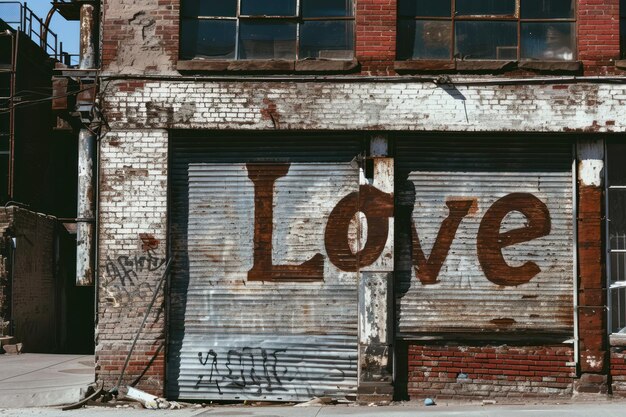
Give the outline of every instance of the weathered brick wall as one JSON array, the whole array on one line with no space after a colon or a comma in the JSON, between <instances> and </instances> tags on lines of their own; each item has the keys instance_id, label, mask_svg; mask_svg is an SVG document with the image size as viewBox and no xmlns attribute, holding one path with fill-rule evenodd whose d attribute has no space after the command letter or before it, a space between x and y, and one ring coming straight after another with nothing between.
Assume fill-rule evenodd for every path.
<instances>
[{"instance_id":1,"label":"weathered brick wall","mask_svg":"<svg viewBox=\"0 0 626 417\"><path fill-rule=\"evenodd\" d=\"M261 129L300 130L304 129L343 130L475 131L562 132L626 132L626 85L605 84L499 85L462 85L468 83L485 81L485 78L460 79L456 86L441 86L427 82L336 82L208 81L180 81L112 80L108 86L104 104L108 122L115 128L233 129L238 130Z\"/></svg>"},{"instance_id":2,"label":"weathered brick wall","mask_svg":"<svg viewBox=\"0 0 626 417\"><path fill-rule=\"evenodd\" d=\"M102 19L102 68L108 73L146 73L175 74L178 56L180 0L104 0ZM578 60L583 62L585 75L623 73L615 68L614 61L619 58L619 0L578 0L577 17ZM356 3L356 45L355 54L361 65L361 75L394 75L393 64L396 53L396 18L397 0L360 0Z\"/></svg>"},{"instance_id":3,"label":"weathered brick wall","mask_svg":"<svg viewBox=\"0 0 626 417\"><path fill-rule=\"evenodd\" d=\"M178 56L179 0L105 0L103 5L102 18L102 68L113 73L155 73L164 74L173 72Z\"/></svg>"},{"instance_id":4,"label":"weathered brick wall","mask_svg":"<svg viewBox=\"0 0 626 417\"><path fill-rule=\"evenodd\" d=\"M175 73L176 63L178 59L179 23L180 0L104 0L102 30L104 35L102 46L102 67L107 73L157 73L164 74ZM576 22L578 45L578 59L583 62L585 73L589 75L623 72L615 69L614 61L619 58L619 0L578 0ZM395 75L393 67L396 51L396 20L397 0L358 0L356 4L356 45L355 54L361 65L361 73L365 75Z\"/></svg>"},{"instance_id":5,"label":"weathered brick wall","mask_svg":"<svg viewBox=\"0 0 626 417\"><path fill-rule=\"evenodd\" d=\"M613 395L622 397L626 397L626 348L622 347L612 347L610 355L610 371L612 382L611 387Z\"/></svg>"},{"instance_id":6,"label":"weathered brick wall","mask_svg":"<svg viewBox=\"0 0 626 417\"><path fill-rule=\"evenodd\" d=\"M101 142L99 229L99 281L98 320L96 328L96 372L98 380L104 380L107 386L113 386L120 374L124 361L165 268L166 248L167 162L167 132L159 130L110 131ZM132 355L122 384L128 384L139 378L138 387L159 395L163 395L165 336L164 299L162 287Z\"/></svg>"},{"instance_id":7,"label":"weathered brick wall","mask_svg":"<svg viewBox=\"0 0 626 417\"><path fill-rule=\"evenodd\" d=\"M57 335L57 298L55 268L55 242L57 222L55 218L14 207L0 209L0 237L3 241L2 261L3 275L0 279L0 296L3 296L8 281L12 279L11 296L11 313L2 307L2 301L8 301L0 299L0 310L6 319L11 318L13 331L9 331L15 338L15 342L23 342L23 351L49 353L55 352L59 347ZM8 246L12 237L17 238L13 261L9 271L7 265L11 250Z\"/></svg>"},{"instance_id":8,"label":"weathered brick wall","mask_svg":"<svg viewBox=\"0 0 626 417\"><path fill-rule=\"evenodd\" d=\"M413 400L428 397L440 399L470 397L474 399L479 398L558 397L571 395L575 368L572 347L563 345L531 346L522 346L516 347L504 345L469 346L411 345L409 349L408 372L408 393Z\"/></svg>"},{"instance_id":9,"label":"weathered brick wall","mask_svg":"<svg viewBox=\"0 0 626 417\"><path fill-rule=\"evenodd\" d=\"M614 61L620 57L619 32L619 0L578 0L577 19L578 59L583 63L587 75L615 73Z\"/></svg>"},{"instance_id":10,"label":"weathered brick wall","mask_svg":"<svg viewBox=\"0 0 626 417\"><path fill-rule=\"evenodd\" d=\"M4 209L6 210L0 210L0 321L7 321L10 316L10 272L9 268L10 246L10 238L7 236L6 231L10 224L12 211Z\"/></svg>"}]
</instances>

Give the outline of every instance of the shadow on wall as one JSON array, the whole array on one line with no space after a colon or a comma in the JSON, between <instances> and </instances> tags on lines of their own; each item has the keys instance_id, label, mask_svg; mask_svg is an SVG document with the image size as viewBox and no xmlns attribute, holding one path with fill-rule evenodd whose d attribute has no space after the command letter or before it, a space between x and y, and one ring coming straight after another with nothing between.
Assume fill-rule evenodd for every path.
<instances>
[{"instance_id":1,"label":"shadow on wall","mask_svg":"<svg viewBox=\"0 0 626 417\"><path fill-rule=\"evenodd\" d=\"M0 314L10 321L9 332L14 338L13 343L23 343L23 352L40 353L94 353L94 287L75 287L75 235L70 234L56 218L15 207L0 208L0 225L1 255L3 267L0 282Z\"/></svg>"}]
</instances>

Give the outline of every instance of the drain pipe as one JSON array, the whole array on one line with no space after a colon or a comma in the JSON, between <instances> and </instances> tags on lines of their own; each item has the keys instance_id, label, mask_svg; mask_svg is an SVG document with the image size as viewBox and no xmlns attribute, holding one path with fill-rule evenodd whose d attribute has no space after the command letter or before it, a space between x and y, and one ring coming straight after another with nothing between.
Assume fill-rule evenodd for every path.
<instances>
[{"instance_id":1,"label":"drain pipe","mask_svg":"<svg viewBox=\"0 0 626 417\"><path fill-rule=\"evenodd\" d=\"M92 130L85 128L80 129L78 141L78 182L77 227L77 254L76 286L88 286L94 284L95 256L94 246L95 242L95 204L96 198L95 194L96 162L96 135ZM96 41L95 5L87 3L82 3L80 11L80 69L95 69L96 61ZM91 110L93 105L93 97L87 97L88 102L82 102L79 95L77 102L83 123L89 123L91 114L83 109Z\"/></svg>"}]
</instances>

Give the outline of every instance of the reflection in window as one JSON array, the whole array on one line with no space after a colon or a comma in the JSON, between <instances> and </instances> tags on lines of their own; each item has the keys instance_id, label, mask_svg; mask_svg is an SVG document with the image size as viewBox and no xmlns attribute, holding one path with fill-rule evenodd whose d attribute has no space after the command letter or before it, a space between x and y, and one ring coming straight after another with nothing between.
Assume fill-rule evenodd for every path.
<instances>
[{"instance_id":1,"label":"reflection in window","mask_svg":"<svg viewBox=\"0 0 626 417\"><path fill-rule=\"evenodd\" d=\"M574 49L573 38L573 23L555 23L522 23L521 28L521 55L522 59L564 60L567 61L574 59L573 53Z\"/></svg>"},{"instance_id":2,"label":"reflection in window","mask_svg":"<svg viewBox=\"0 0 626 417\"><path fill-rule=\"evenodd\" d=\"M181 37L180 56L184 59L352 59L354 52L354 20L352 0L276 0L270 1L248 0L183 0L181 8Z\"/></svg>"},{"instance_id":3,"label":"reflection in window","mask_svg":"<svg viewBox=\"0 0 626 417\"><path fill-rule=\"evenodd\" d=\"M575 17L573 0L454 0L450 1L432 0L398 0L398 43L397 54L399 59L522 60L550 60L569 61L575 59Z\"/></svg>"}]
</instances>

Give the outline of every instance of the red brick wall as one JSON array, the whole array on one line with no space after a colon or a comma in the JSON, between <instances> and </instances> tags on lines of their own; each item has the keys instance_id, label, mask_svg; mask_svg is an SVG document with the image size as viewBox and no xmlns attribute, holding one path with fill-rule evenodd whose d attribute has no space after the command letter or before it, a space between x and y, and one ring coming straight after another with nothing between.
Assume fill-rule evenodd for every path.
<instances>
[{"instance_id":1,"label":"red brick wall","mask_svg":"<svg viewBox=\"0 0 626 417\"><path fill-rule=\"evenodd\" d=\"M578 48L578 59L583 62L586 74L605 74L615 72L613 60L619 59L620 50L619 39L619 0L579 0L577 18Z\"/></svg>"},{"instance_id":2,"label":"red brick wall","mask_svg":"<svg viewBox=\"0 0 626 417\"><path fill-rule=\"evenodd\" d=\"M379 75L394 75L393 62L395 58L396 38L397 4L396 0L356 0L356 46L355 55L361 64L361 69L364 74Z\"/></svg>"},{"instance_id":3,"label":"red brick wall","mask_svg":"<svg viewBox=\"0 0 626 417\"><path fill-rule=\"evenodd\" d=\"M622 347L614 347L611 349L610 370L612 382L612 392L614 396L626 397L626 348Z\"/></svg>"},{"instance_id":4,"label":"red brick wall","mask_svg":"<svg viewBox=\"0 0 626 417\"><path fill-rule=\"evenodd\" d=\"M419 399L429 397L441 399L450 398L460 399L464 397L479 398L554 397L571 395L575 369L572 346L562 345L532 346L515 347L504 345L472 346L411 345L408 352L408 392L411 399Z\"/></svg>"},{"instance_id":5,"label":"red brick wall","mask_svg":"<svg viewBox=\"0 0 626 417\"><path fill-rule=\"evenodd\" d=\"M114 72L136 73L141 72L164 73L174 71L178 53L180 0L105 0L103 13L102 68ZM395 75L393 64L396 53L397 0L357 0L356 5L356 47L355 54L361 65L361 72L365 75ZM619 58L619 0L579 0L577 14L578 59L584 63L584 70L587 75L621 72L613 66L613 61Z\"/></svg>"},{"instance_id":6,"label":"red brick wall","mask_svg":"<svg viewBox=\"0 0 626 417\"><path fill-rule=\"evenodd\" d=\"M103 7L102 20L102 69L112 72L135 73L165 73L173 71L178 55L179 31L179 0L106 0Z\"/></svg>"}]
</instances>

